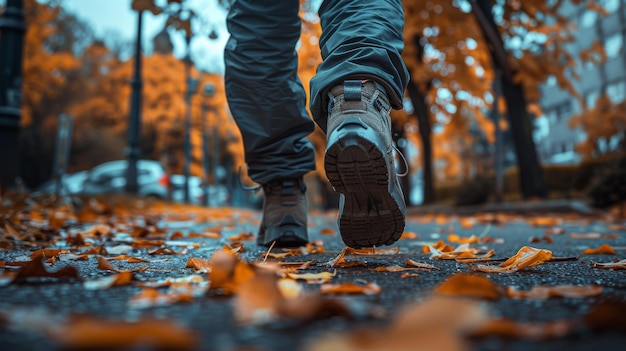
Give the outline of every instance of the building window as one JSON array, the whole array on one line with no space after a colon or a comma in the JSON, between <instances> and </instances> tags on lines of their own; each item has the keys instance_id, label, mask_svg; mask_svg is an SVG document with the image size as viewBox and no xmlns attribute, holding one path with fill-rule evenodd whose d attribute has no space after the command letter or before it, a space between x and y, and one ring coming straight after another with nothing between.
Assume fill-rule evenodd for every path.
<instances>
[{"instance_id":1,"label":"building window","mask_svg":"<svg viewBox=\"0 0 626 351\"><path fill-rule=\"evenodd\" d=\"M592 91L585 94L585 100L586 108L589 109L593 108L599 96L599 92L597 91Z\"/></svg>"},{"instance_id":2,"label":"building window","mask_svg":"<svg viewBox=\"0 0 626 351\"><path fill-rule=\"evenodd\" d=\"M605 45L605 50L608 58L610 59L618 57L620 55L623 45L623 36L621 32L616 32L606 38Z\"/></svg>"},{"instance_id":3,"label":"building window","mask_svg":"<svg viewBox=\"0 0 626 351\"><path fill-rule=\"evenodd\" d=\"M620 0L600 0L600 4L607 12L612 13L616 12L619 8L620 4Z\"/></svg>"},{"instance_id":4,"label":"building window","mask_svg":"<svg viewBox=\"0 0 626 351\"><path fill-rule=\"evenodd\" d=\"M595 11L587 9L583 11L581 19L581 24L583 28L592 27L595 23L597 18L597 14Z\"/></svg>"},{"instance_id":5,"label":"building window","mask_svg":"<svg viewBox=\"0 0 626 351\"><path fill-rule=\"evenodd\" d=\"M613 103L619 103L625 100L626 98L626 82L622 81L618 81L620 82L615 82L608 85L607 86L607 94L610 98Z\"/></svg>"},{"instance_id":6,"label":"building window","mask_svg":"<svg viewBox=\"0 0 626 351\"><path fill-rule=\"evenodd\" d=\"M554 75L550 75L547 80L546 82L548 86L555 86L557 84L557 80L555 76Z\"/></svg>"}]
</instances>

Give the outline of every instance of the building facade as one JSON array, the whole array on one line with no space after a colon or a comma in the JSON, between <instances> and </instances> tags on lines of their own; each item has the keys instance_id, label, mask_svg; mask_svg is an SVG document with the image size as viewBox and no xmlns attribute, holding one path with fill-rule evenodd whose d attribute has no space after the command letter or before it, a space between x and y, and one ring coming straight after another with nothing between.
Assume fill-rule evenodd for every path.
<instances>
[{"instance_id":1,"label":"building facade","mask_svg":"<svg viewBox=\"0 0 626 351\"><path fill-rule=\"evenodd\" d=\"M607 10L608 16L588 8L587 1L582 1L578 6L568 1L563 4L562 14L576 25L575 42L568 45L568 50L580 60L579 53L588 48L596 40L603 44L608 59L602 64L582 64L576 69L581 78L577 81L572 79L574 86L583 98L589 108L593 107L598 97L606 93L615 104L626 100L626 53L624 49L626 38L626 0L595 0ZM575 145L586 139L582 129L574 129L569 126L569 119L583 111L583 107L571 94L557 86L556 79L550 78L542 88L542 98L540 102L544 115L535 120L535 138L538 154L543 164L571 164L580 162L580 155L575 152ZM599 145L600 149L610 150L619 144L619 140L607 140L603 145Z\"/></svg>"}]
</instances>

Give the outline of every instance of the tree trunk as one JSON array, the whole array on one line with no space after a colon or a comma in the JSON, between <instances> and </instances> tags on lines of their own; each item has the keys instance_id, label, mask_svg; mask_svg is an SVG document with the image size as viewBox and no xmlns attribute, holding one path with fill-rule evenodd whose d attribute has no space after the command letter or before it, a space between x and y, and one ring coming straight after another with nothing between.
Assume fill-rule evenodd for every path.
<instances>
[{"instance_id":1,"label":"tree trunk","mask_svg":"<svg viewBox=\"0 0 626 351\"><path fill-rule=\"evenodd\" d=\"M543 175L543 171L539 163L534 141L532 135L532 125L527 110L527 103L522 85L513 81L515 74L514 68L508 62L508 56L505 51L504 46L491 11L491 0L474 0L472 8L489 46L494 65L502 72L501 81L502 94L507 104L507 114L509 119L519 171L519 180L523 198L539 197L543 198L547 196L547 191Z\"/></svg>"},{"instance_id":2,"label":"tree trunk","mask_svg":"<svg viewBox=\"0 0 626 351\"><path fill-rule=\"evenodd\" d=\"M423 204L429 204L435 202L435 193L432 160L432 136L430 119L425 95L420 90L417 84L412 80L410 80L407 87L407 91L414 107L414 113L418 121L420 135L422 143L423 171Z\"/></svg>"}]
</instances>

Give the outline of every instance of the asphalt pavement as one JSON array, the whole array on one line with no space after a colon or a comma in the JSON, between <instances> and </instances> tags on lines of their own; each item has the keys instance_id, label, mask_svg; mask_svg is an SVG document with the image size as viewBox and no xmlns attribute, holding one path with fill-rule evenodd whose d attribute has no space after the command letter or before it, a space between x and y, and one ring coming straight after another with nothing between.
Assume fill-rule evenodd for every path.
<instances>
[{"instance_id":1,"label":"asphalt pavement","mask_svg":"<svg viewBox=\"0 0 626 351\"><path fill-rule=\"evenodd\" d=\"M214 217L209 213L190 220L170 217L160 223L166 237L177 231L183 235L179 239L198 244L184 252L179 246L179 255L151 255L147 270L135 273L135 283L104 289L86 289L82 281L109 276L113 273L96 268L94 256L82 261L59 260L47 267L51 272L70 264L78 270L78 279L29 279L0 286L0 350L62 350L64 346L41 330L48 330L36 324L59 324L58 318L78 314L121 323L130 323L148 318L171 322L190 331L195 339L192 350L307 350L332 334L343 335L363 327L386 328L407 307L427 300L435 288L455 273L465 272L485 276L498 285L526 290L541 285L601 286L604 290L597 296L581 298L553 298L545 300L502 298L492 301L480 301L493 316L530 324L583 318L595 306L605 300L626 304L626 270L594 269L591 262L609 262L626 259L626 220L603 213L583 214L576 212L529 214L500 213L442 214L411 211L406 228L409 233L394 246L398 252L383 255L351 256L346 259L365 262L365 266L330 268L324 264L337 256L344 247L339 237L335 212L313 212L310 216L309 234L311 239L323 241L325 252L288 257L282 261L316 261L305 272L312 273L336 270L332 283L374 282L382 288L378 295L341 295L332 297L350 304L350 315L317 318L304 322L281 318L265 324L249 325L236 323L233 313L235 299L214 294L205 294L184 302L139 309L129 307L128 302L142 290L137 281L151 281L194 274L194 269L184 267L190 257L209 259L214 252L230 242L229 236L256 231L260 213L245 210L229 209ZM450 233L462 238L477 237L494 239L477 245L486 250L493 249L498 263L514 254L523 246L547 249L564 260L549 262L512 273L474 273L465 264L450 260L431 259L423 248L441 239L448 242ZM489 336L468 340L470 350L620 350L626 345L626 332L601 328L597 330L585 330L540 340L516 337ZM403 272L375 272L376 267L405 266L406 258L430 264L440 269L419 271L418 275L402 278ZM22 260L38 247L34 245L0 250L0 260L7 263ZM256 246L254 241L245 241L241 258L246 261L262 261L267 250ZM221 225L221 236L217 238L186 238L189 232L209 231ZM583 250L609 244L616 254L582 255ZM134 248L128 255L144 257L149 249ZM303 284L305 291L317 294L320 284ZM114 262L117 268L136 268L138 263ZM420 350L417 343L404 348ZM145 345L135 349L153 349ZM20 313L30 317L19 317Z\"/></svg>"}]
</instances>

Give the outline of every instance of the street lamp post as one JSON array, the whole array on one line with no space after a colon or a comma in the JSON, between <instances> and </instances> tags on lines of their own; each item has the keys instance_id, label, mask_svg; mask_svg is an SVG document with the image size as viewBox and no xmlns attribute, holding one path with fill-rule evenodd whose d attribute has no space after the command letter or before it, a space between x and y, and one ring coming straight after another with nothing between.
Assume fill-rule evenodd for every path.
<instances>
[{"instance_id":1,"label":"street lamp post","mask_svg":"<svg viewBox=\"0 0 626 351\"><path fill-rule=\"evenodd\" d=\"M203 185L203 205L208 206L209 202L209 180L210 178L211 166L209 148L209 137L207 129L207 112L211 109L211 114L216 113L214 109L209 107L209 106L205 101L202 106L203 111L202 122L202 141L204 174ZM207 98L211 98L215 93L215 86L211 83L207 83L204 87L203 92L203 96Z\"/></svg>"},{"instance_id":2,"label":"street lamp post","mask_svg":"<svg viewBox=\"0 0 626 351\"><path fill-rule=\"evenodd\" d=\"M22 64L24 41L24 34L26 30L26 24L24 20L23 0L7 0L5 9L0 20L0 139L0 192L13 186L19 173L19 140L22 94L21 90L22 82Z\"/></svg>"},{"instance_id":3,"label":"street lamp post","mask_svg":"<svg viewBox=\"0 0 626 351\"><path fill-rule=\"evenodd\" d=\"M190 52L191 33L187 33L186 38L187 52L184 59L185 69L186 90L185 99L185 112L184 135L184 155L185 159L184 166L184 202L187 203L190 201L189 186L190 168L191 160L191 142L190 138L191 128L191 99L193 94L194 94L198 84L198 79L191 79L191 64L192 64Z\"/></svg>"},{"instance_id":4,"label":"street lamp post","mask_svg":"<svg viewBox=\"0 0 626 351\"><path fill-rule=\"evenodd\" d=\"M137 174L138 176L137 165L138 161L141 156L140 143L141 113L142 82L141 73L141 46L142 26L143 10L138 10L137 35L135 46L134 69L134 75L131 84L132 88L131 103L131 109L129 117L128 140L128 145L126 150L126 154L128 162L126 178L126 191L130 193L137 193L138 189Z\"/></svg>"}]
</instances>

